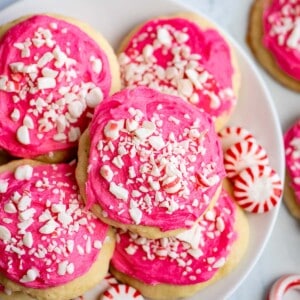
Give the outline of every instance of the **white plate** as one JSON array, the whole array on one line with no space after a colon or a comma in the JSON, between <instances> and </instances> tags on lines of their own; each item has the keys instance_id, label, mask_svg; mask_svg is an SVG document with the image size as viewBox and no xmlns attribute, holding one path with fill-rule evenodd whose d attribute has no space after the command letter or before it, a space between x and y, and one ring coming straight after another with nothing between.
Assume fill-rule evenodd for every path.
<instances>
[{"instance_id":1,"label":"white plate","mask_svg":"<svg viewBox=\"0 0 300 300\"><path fill-rule=\"evenodd\" d=\"M110 42L116 48L122 37L136 25L146 19L156 16L186 10L182 5L172 1L166 0L84 0L45 0L41 1L31 0L23 0L0 12L0 23L4 23L25 14L44 12L55 12L75 17L87 22L102 33ZM266 149L270 157L271 164L279 173L282 179L284 172L284 156L281 131L279 121L270 95L258 72L242 49L229 37L236 50L242 77L242 86L238 106L232 119L231 124L243 126L249 129ZM279 206L269 213L264 215L249 215L249 220L251 232L250 243L246 256L236 270L223 279L195 295L189 300L204 299L224 299L230 296L247 276L259 258L269 238L278 214ZM93 293L89 293L86 298L90 300L94 300Z\"/></svg>"}]
</instances>

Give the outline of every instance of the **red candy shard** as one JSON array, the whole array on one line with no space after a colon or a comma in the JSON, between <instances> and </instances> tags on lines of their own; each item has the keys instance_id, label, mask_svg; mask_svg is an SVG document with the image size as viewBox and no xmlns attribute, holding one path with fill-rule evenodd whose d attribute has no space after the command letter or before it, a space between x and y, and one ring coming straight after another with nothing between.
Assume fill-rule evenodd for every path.
<instances>
[{"instance_id":1,"label":"red candy shard","mask_svg":"<svg viewBox=\"0 0 300 300\"><path fill-rule=\"evenodd\" d=\"M269 159L267 154L265 150L262 146L257 143L255 143L248 141L243 141L237 143L232 146L225 152L224 157L224 164L228 179L229 178L233 178L246 168L251 167L257 165L265 165L265 166L269 165Z\"/></svg>"},{"instance_id":2,"label":"red candy shard","mask_svg":"<svg viewBox=\"0 0 300 300\"><path fill-rule=\"evenodd\" d=\"M224 152L232 146L238 142L247 141L254 143L256 143L256 141L254 137L251 132L244 128L237 126L230 126L222 129L218 134L222 141L222 148Z\"/></svg>"},{"instance_id":3,"label":"red candy shard","mask_svg":"<svg viewBox=\"0 0 300 300\"><path fill-rule=\"evenodd\" d=\"M233 190L236 201L240 207L249 212L256 213L262 213L267 212L276 206L279 202L282 194L283 186L282 182L279 176L276 171L269 166L259 165L249 167L244 170L235 178L234 183L234 190Z\"/></svg>"}]
</instances>

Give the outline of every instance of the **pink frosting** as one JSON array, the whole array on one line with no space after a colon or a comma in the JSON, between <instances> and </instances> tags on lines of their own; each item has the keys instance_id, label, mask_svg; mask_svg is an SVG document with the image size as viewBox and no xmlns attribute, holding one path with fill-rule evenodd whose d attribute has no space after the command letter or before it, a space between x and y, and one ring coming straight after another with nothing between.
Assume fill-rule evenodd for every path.
<instances>
[{"instance_id":1,"label":"pink frosting","mask_svg":"<svg viewBox=\"0 0 300 300\"><path fill-rule=\"evenodd\" d=\"M17 168L14 173L6 171L0 174L0 272L9 279L30 288L47 288L64 284L86 273L98 257L101 248L107 235L108 227L86 210L80 200L74 174L75 166L66 164L30 166L25 164Z\"/></svg>"},{"instance_id":2,"label":"pink frosting","mask_svg":"<svg viewBox=\"0 0 300 300\"><path fill-rule=\"evenodd\" d=\"M161 93L145 87L141 87L133 89L126 89L114 95L106 101L102 102L95 112L90 128L91 145L89 158L88 179L86 184L87 202L88 207L96 203L102 207L104 216L125 224L138 224L157 227L164 231L180 228L189 228L206 209L225 175L222 152L219 139L209 116L177 97Z\"/></svg>"},{"instance_id":3,"label":"pink frosting","mask_svg":"<svg viewBox=\"0 0 300 300\"><path fill-rule=\"evenodd\" d=\"M264 35L263 40L264 46L271 52L279 67L290 76L300 81L300 13L298 1L286 0L273 0L269 6L265 10L263 16Z\"/></svg>"},{"instance_id":4,"label":"pink frosting","mask_svg":"<svg viewBox=\"0 0 300 300\"><path fill-rule=\"evenodd\" d=\"M285 152L286 165L287 171L291 179L291 186L295 193L296 199L300 206L300 120L299 120L288 129L284 136Z\"/></svg>"},{"instance_id":5,"label":"pink frosting","mask_svg":"<svg viewBox=\"0 0 300 300\"><path fill-rule=\"evenodd\" d=\"M225 191L223 191L215 206L204 215L194 228L194 229L174 237L152 240L140 237L138 235L127 232L117 231L117 245L112 260L112 264L118 271L137 279L147 284L155 285L161 283L177 285L182 285L195 284L207 281L225 264L232 244L237 239L237 234L234 229L235 215L235 208L231 199Z\"/></svg>"},{"instance_id":6,"label":"pink frosting","mask_svg":"<svg viewBox=\"0 0 300 300\"><path fill-rule=\"evenodd\" d=\"M78 27L59 19L44 15L38 15L30 18L9 29L0 42L0 60L5 63L0 64L0 146L14 156L27 157L32 157L58 150L64 150L75 146L82 131L87 127L95 107L109 92L111 84L111 76L107 56L97 43Z\"/></svg>"},{"instance_id":7,"label":"pink frosting","mask_svg":"<svg viewBox=\"0 0 300 300\"><path fill-rule=\"evenodd\" d=\"M130 86L145 85L163 92L179 96L209 113L215 118L225 113L229 113L236 104L236 99L232 89L233 85L232 80L234 72L231 60L230 50L226 42L218 32L212 29L203 30L196 24L186 19L178 18L166 19L168 20L161 19L150 21L143 25L132 38L129 43L119 57L121 68L121 77L125 86Z\"/></svg>"}]
</instances>

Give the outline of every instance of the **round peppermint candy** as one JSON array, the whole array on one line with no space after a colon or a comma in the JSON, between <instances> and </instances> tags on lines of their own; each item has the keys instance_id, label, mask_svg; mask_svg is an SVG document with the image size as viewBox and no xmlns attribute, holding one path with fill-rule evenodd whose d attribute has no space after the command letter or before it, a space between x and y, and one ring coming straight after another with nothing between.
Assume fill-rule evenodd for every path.
<instances>
[{"instance_id":1,"label":"round peppermint candy","mask_svg":"<svg viewBox=\"0 0 300 300\"><path fill-rule=\"evenodd\" d=\"M269 159L267 154L265 150L262 146L257 143L255 143L248 141L243 141L237 143L232 146L225 152L224 157L224 164L228 179L229 178L233 178L246 168L257 165L269 165Z\"/></svg>"},{"instance_id":2,"label":"round peppermint candy","mask_svg":"<svg viewBox=\"0 0 300 300\"><path fill-rule=\"evenodd\" d=\"M251 132L244 128L237 126L229 126L224 128L218 133L218 134L221 139L222 143L222 148L224 152L236 143L244 141L248 141L253 143L257 142Z\"/></svg>"},{"instance_id":3,"label":"round peppermint candy","mask_svg":"<svg viewBox=\"0 0 300 300\"><path fill-rule=\"evenodd\" d=\"M117 284L112 286L101 295L100 300L127 300L144 300L144 298L139 291L132 287L128 285L122 284Z\"/></svg>"},{"instance_id":4,"label":"round peppermint candy","mask_svg":"<svg viewBox=\"0 0 300 300\"><path fill-rule=\"evenodd\" d=\"M234 195L237 202L243 209L249 212L258 213L262 213L266 212L270 210L277 205L280 200L282 193L283 187L282 182L278 174L269 166L259 165L249 167L244 170L235 178L234 183Z\"/></svg>"},{"instance_id":5,"label":"round peppermint candy","mask_svg":"<svg viewBox=\"0 0 300 300\"><path fill-rule=\"evenodd\" d=\"M291 289L298 288L299 290L300 286L300 275L296 274L288 274L290 275L285 275L281 277L272 285L268 298L268 300L279 300L283 299L283 296Z\"/></svg>"}]
</instances>

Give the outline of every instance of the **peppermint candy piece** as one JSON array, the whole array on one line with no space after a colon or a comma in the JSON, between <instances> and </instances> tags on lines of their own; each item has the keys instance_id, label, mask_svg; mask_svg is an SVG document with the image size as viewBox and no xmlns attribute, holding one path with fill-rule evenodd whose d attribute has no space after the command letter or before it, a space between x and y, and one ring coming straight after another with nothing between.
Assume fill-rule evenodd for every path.
<instances>
[{"instance_id":1,"label":"peppermint candy piece","mask_svg":"<svg viewBox=\"0 0 300 300\"><path fill-rule=\"evenodd\" d=\"M273 284L269 293L268 300L279 300L283 299L284 294L290 290L291 289L300 287L300 275L296 274L288 274L290 275L285 275L281 277Z\"/></svg>"},{"instance_id":2,"label":"peppermint candy piece","mask_svg":"<svg viewBox=\"0 0 300 300\"><path fill-rule=\"evenodd\" d=\"M118 284L118 282L116 278L110 273L107 273L106 277L104 279L109 285L113 285Z\"/></svg>"},{"instance_id":3,"label":"peppermint candy piece","mask_svg":"<svg viewBox=\"0 0 300 300\"><path fill-rule=\"evenodd\" d=\"M144 300L144 298L139 291L138 291L134 288L128 285L122 284L118 284L111 286L109 289L104 292L100 298L100 300L125 300L123 299L130 300Z\"/></svg>"},{"instance_id":4,"label":"peppermint candy piece","mask_svg":"<svg viewBox=\"0 0 300 300\"><path fill-rule=\"evenodd\" d=\"M265 165L265 166L269 165L269 159L267 154L265 150L262 146L257 143L246 141L242 141L244 142L239 142L230 147L224 154L224 165L228 178L233 178L237 175L242 171L248 167L251 167L257 165Z\"/></svg>"},{"instance_id":5,"label":"peppermint candy piece","mask_svg":"<svg viewBox=\"0 0 300 300\"><path fill-rule=\"evenodd\" d=\"M244 170L235 178L233 191L236 202L245 210L249 212L256 213L262 213L267 212L277 205L280 200L282 193L283 187L282 182L275 170L274 170L269 166L259 165L249 167Z\"/></svg>"},{"instance_id":6,"label":"peppermint candy piece","mask_svg":"<svg viewBox=\"0 0 300 300\"><path fill-rule=\"evenodd\" d=\"M221 139L222 143L222 148L224 152L236 143L244 141L248 141L253 143L257 143L254 137L251 132L244 128L237 126L230 126L222 129L218 134Z\"/></svg>"}]
</instances>

